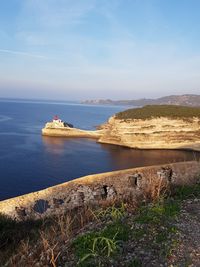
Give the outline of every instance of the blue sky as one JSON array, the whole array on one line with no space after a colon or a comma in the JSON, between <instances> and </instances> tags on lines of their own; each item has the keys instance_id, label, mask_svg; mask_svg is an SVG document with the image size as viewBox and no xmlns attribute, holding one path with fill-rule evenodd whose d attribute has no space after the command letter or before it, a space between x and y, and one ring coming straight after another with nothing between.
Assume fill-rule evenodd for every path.
<instances>
[{"instance_id":1,"label":"blue sky","mask_svg":"<svg viewBox=\"0 0 200 267\"><path fill-rule=\"evenodd\" d=\"M146 97L157 97L170 94L199 93L200 87L200 0L194 0L10 0L0 2L0 97L38 98L76 100L91 98L131 99Z\"/></svg>"}]
</instances>

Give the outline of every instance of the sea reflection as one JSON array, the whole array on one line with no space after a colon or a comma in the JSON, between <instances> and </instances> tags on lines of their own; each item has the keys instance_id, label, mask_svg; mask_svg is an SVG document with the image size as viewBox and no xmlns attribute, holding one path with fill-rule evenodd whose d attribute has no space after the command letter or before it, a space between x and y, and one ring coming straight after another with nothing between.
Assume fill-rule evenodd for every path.
<instances>
[{"instance_id":1,"label":"sea reflection","mask_svg":"<svg viewBox=\"0 0 200 267\"><path fill-rule=\"evenodd\" d=\"M88 154L95 153L93 156L97 159L96 160L102 163L103 159L106 155L107 160L107 164L109 164L111 170L115 170L129 168L147 166L159 164L164 164L176 162L195 160L200 160L200 153L196 152L180 150L144 150L127 148L114 145L102 144L96 143L96 141L92 139L82 138L71 138L53 137L49 137L43 136L42 140L44 145L47 152L53 155L66 157L76 153L77 158L84 151L86 158Z\"/></svg>"},{"instance_id":2,"label":"sea reflection","mask_svg":"<svg viewBox=\"0 0 200 267\"><path fill-rule=\"evenodd\" d=\"M123 169L127 168L136 167L149 166L159 164L166 164L176 162L188 161L193 160L200 160L200 152L189 151L179 150L153 150L133 149L129 148L110 145L101 144L102 148L107 150L109 152L113 169Z\"/></svg>"},{"instance_id":3,"label":"sea reflection","mask_svg":"<svg viewBox=\"0 0 200 267\"><path fill-rule=\"evenodd\" d=\"M43 136L42 139L45 148L48 153L52 154L69 155L74 154L78 152L85 152L86 154L92 152L97 152L101 147L94 139L84 138L79 138L59 137L53 137ZM78 153L77 156L79 156Z\"/></svg>"},{"instance_id":4,"label":"sea reflection","mask_svg":"<svg viewBox=\"0 0 200 267\"><path fill-rule=\"evenodd\" d=\"M64 152L64 148L66 140L64 138L60 138L50 137L43 136L42 139L45 149L46 147L47 152L58 155L60 154L61 156Z\"/></svg>"}]
</instances>

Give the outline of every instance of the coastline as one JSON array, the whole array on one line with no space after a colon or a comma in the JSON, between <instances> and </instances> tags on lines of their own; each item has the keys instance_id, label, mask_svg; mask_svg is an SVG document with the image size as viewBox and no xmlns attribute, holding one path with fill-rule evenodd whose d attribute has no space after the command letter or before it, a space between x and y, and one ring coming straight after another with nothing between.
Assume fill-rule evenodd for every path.
<instances>
[{"instance_id":1,"label":"coastline","mask_svg":"<svg viewBox=\"0 0 200 267\"><path fill-rule=\"evenodd\" d=\"M91 131L87 130L83 130L76 128L43 128L42 131L42 135L44 136L57 137L64 137L85 138L89 138L96 139L98 143L106 144L110 144L124 147L136 149L151 150L178 150L193 151L200 152L200 140L199 142L191 143L186 142L178 143L171 143L159 144L161 143L156 144L156 142L152 144L142 144L142 142L137 144L135 144L131 142L124 142L120 136L119 134L116 140L116 138L110 138L107 133L109 131L104 129L100 130L95 130ZM141 135L143 134L142 132Z\"/></svg>"},{"instance_id":2,"label":"coastline","mask_svg":"<svg viewBox=\"0 0 200 267\"><path fill-rule=\"evenodd\" d=\"M119 171L112 171L107 173L90 175L79 178L62 184L47 188L43 190L9 199L0 201L0 208L1 212L16 218L23 214L27 218L41 218L57 212L59 206L59 211L65 209L72 209L76 207L90 203L98 203L106 194L106 198L125 195L130 191L130 176L135 186L139 178L143 176L146 186L153 172L158 179L160 172L170 169L175 176L175 184L180 182L183 178L185 183L189 177L188 173L194 178L193 171L197 176L197 168L200 173L200 167L199 162L187 162L159 165L139 168L127 169ZM89 138L97 139L95 140L100 143L111 144L136 149L157 150L161 149L172 150L183 150L200 151L199 130L199 118L192 118L190 120L163 118L159 117L146 120L139 119L129 120L121 120L113 116L105 124L101 125L100 130L83 130L71 127L56 117L52 122L48 122L42 130L42 136L60 137ZM142 193L142 190L138 191L132 184L131 194L135 197ZM41 206L46 209L41 212ZM177 167L178 165L178 170L174 171Z\"/></svg>"}]
</instances>

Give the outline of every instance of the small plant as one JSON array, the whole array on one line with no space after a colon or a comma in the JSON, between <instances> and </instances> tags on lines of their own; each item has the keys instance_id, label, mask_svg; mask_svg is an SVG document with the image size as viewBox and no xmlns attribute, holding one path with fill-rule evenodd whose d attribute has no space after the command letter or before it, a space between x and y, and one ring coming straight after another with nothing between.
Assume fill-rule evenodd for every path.
<instances>
[{"instance_id":1,"label":"small plant","mask_svg":"<svg viewBox=\"0 0 200 267\"><path fill-rule=\"evenodd\" d=\"M169 192L170 187L169 183L166 179L162 179L161 177L158 178L153 171L152 174L149 170L149 178L148 183L147 183L145 188L144 195L147 201L151 201L156 202L160 200L161 198L165 198Z\"/></svg>"},{"instance_id":2,"label":"small plant","mask_svg":"<svg viewBox=\"0 0 200 267\"><path fill-rule=\"evenodd\" d=\"M114 205L105 209L97 210L99 211L94 212L94 216L98 219L101 219L109 217L113 220L115 221L120 219L124 217L125 216L126 208L124 202L123 204L122 202L120 207L117 207Z\"/></svg>"},{"instance_id":3,"label":"small plant","mask_svg":"<svg viewBox=\"0 0 200 267\"><path fill-rule=\"evenodd\" d=\"M91 232L76 238L73 244L76 255L79 260L79 264L82 266L87 266L86 264L92 259L96 261L97 260L101 262L101 263L105 261L110 257L113 256L118 249L118 244L122 241L127 241L129 237L130 227L126 225L124 225L118 222L114 222L114 223L108 225L102 230L98 232Z\"/></svg>"},{"instance_id":4,"label":"small plant","mask_svg":"<svg viewBox=\"0 0 200 267\"><path fill-rule=\"evenodd\" d=\"M138 216L136 216L136 222L141 223L154 223L156 224L169 219L170 217L174 217L179 214L180 208L179 204L177 201L165 200L161 199L161 200L155 203L140 208Z\"/></svg>"},{"instance_id":5,"label":"small plant","mask_svg":"<svg viewBox=\"0 0 200 267\"><path fill-rule=\"evenodd\" d=\"M99 264L100 265L101 260L102 256L109 257L114 253L117 251L117 242L115 239L115 235L112 239L101 236L99 237L94 238L92 247L91 252L83 256L80 260L78 264L80 264L87 260L91 258L98 258Z\"/></svg>"},{"instance_id":6,"label":"small plant","mask_svg":"<svg viewBox=\"0 0 200 267\"><path fill-rule=\"evenodd\" d=\"M74 222L74 218L73 220L72 216L68 215L59 215L61 216L57 216L56 221L55 220L56 224L56 225L59 229L58 230L61 234L64 240L65 238L69 239L72 235L72 230ZM57 231L57 229L54 230Z\"/></svg>"}]
</instances>

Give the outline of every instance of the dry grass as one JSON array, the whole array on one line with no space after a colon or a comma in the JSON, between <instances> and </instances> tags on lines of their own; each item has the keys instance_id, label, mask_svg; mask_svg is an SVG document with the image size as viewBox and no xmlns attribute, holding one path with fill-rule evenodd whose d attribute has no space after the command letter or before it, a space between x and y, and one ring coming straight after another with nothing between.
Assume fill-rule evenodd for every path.
<instances>
[{"instance_id":1,"label":"dry grass","mask_svg":"<svg viewBox=\"0 0 200 267\"><path fill-rule=\"evenodd\" d=\"M167 178L158 177L158 175L152 170L148 170L148 172L146 175L145 184L143 184L143 190L142 199L147 202L155 202L162 196L164 196L170 193L171 188L170 187L170 183Z\"/></svg>"},{"instance_id":2,"label":"dry grass","mask_svg":"<svg viewBox=\"0 0 200 267\"><path fill-rule=\"evenodd\" d=\"M71 241L75 235L81 231L88 223L95 220L93 211L90 208L86 207L75 210L69 211L68 213L57 216L50 219L44 220L44 226L39 232L39 237L37 241L32 242L28 240L22 240L19 244L19 248L15 254L15 255L10 258L7 266L17 267L34 266L42 267L47 266L51 266L56 267L61 258L68 258L70 253L70 245Z\"/></svg>"}]
</instances>

